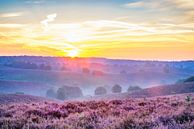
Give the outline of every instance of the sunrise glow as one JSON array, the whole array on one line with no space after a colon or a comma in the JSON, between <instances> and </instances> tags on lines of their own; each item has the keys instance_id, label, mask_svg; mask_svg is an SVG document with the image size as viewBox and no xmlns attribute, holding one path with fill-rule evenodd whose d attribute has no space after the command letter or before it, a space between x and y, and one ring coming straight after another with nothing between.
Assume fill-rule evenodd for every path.
<instances>
[{"instance_id":1,"label":"sunrise glow","mask_svg":"<svg viewBox=\"0 0 194 129\"><path fill-rule=\"evenodd\" d=\"M40 0L40 2L29 0L13 0L9 1L1 2L0 19L0 55L31 55L54 56L68 56L72 57L76 56L83 57L102 57L119 59L164 60L187 60L194 59L194 36L193 1L174 0L174 1L169 0L161 1L148 0L127 1L123 0L117 1L81 1L77 0L69 1L62 1L56 0L52 1L46 0ZM80 54L74 50L81 50Z\"/></svg>"},{"instance_id":2,"label":"sunrise glow","mask_svg":"<svg viewBox=\"0 0 194 129\"><path fill-rule=\"evenodd\" d=\"M78 56L78 51L76 50L72 50L68 51L68 56L70 57L74 57Z\"/></svg>"}]
</instances>

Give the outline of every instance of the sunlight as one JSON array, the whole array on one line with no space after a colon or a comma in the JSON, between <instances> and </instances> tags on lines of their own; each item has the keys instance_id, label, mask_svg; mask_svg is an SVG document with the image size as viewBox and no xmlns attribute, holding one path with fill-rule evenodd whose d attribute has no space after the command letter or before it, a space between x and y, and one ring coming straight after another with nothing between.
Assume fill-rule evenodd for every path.
<instances>
[{"instance_id":1,"label":"sunlight","mask_svg":"<svg viewBox=\"0 0 194 129\"><path fill-rule=\"evenodd\" d=\"M67 53L68 56L73 58L74 57L78 56L78 50L72 50L68 51L68 55Z\"/></svg>"},{"instance_id":2,"label":"sunlight","mask_svg":"<svg viewBox=\"0 0 194 129\"><path fill-rule=\"evenodd\" d=\"M85 36L82 35L72 31L70 32L69 32L64 35L65 39L69 42L77 42L81 41L85 39Z\"/></svg>"}]
</instances>

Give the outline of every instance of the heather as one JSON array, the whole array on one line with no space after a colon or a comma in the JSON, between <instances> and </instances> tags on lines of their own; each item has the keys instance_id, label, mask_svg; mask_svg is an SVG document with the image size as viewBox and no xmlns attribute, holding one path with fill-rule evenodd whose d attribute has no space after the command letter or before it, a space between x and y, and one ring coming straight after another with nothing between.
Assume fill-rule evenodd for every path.
<instances>
[{"instance_id":1,"label":"heather","mask_svg":"<svg viewBox=\"0 0 194 129\"><path fill-rule=\"evenodd\" d=\"M176 129L183 128L194 128L194 100L193 102L194 93L188 94L165 96L156 97L148 98L138 98L116 99L99 100L79 101L73 101L57 102L48 100L40 101L31 101L30 103L13 101L13 103L0 103L0 128L5 129L59 129L130 129L132 128L137 129L168 128L172 128Z\"/></svg>"}]
</instances>

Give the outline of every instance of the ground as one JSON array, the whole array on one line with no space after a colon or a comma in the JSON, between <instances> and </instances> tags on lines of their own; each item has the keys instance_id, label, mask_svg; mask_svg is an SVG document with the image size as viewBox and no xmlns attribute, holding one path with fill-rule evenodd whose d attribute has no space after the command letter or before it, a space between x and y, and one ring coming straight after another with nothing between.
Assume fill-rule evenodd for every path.
<instances>
[{"instance_id":1,"label":"ground","mask_svg":"<svg viewBox=\"0 0 194 129\"><path fill-rule=\"evenodd\" d=\"M62 102L52 101L40 98L32 99L32 96L29 97L31 101L27 100L28 96L24 95L17 95L17 97L25 98L25 101L12 101L12 99L8 99L9 103L5 102L6 98L11 98L10 95L1 95L1 99L4 96L4 100L0 105L0 128L5 129L22 129L20 128L29 129L27 128L34 129L94 129L120 129L143 128L172 128L176 129L181 128L194 128L194 101L192 98L194 97L194 93L189 94L185 94L147 98L131 98L116 100L100 100L78 101L70 101Z\"/></svg>"}]
</instances>

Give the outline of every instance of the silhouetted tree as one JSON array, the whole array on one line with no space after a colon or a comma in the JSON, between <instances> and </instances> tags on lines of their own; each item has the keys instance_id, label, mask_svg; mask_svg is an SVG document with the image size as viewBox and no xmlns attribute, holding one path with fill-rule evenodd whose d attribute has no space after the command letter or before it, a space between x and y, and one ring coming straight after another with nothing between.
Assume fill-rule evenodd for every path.
<instances>
[{"instance_id":1,"label":"silhouetted tree","mask_svg":"<svg viewBox=\"0 0 194 129\"><path fill-rule=\"evenodd\" d=\"M25 62L15 61L17 62L13 62L5 65L7 66L16 68L27 69L37 69L38 67L35 63Z\"/></svg>"},{"instance_id":2,"label":"silhouetted tree","mask_svg":"<svg viewBox=\"0 0 194 129\"><path fill-rule=\"evenodd\" d=\"M168 64L166 64L163 69L164 73L170 73L170 68Z\"/></svg>"},{"instance_id":3,"label":"silhouetted tree","mask_svg":"<svg viewBox=\"0 0 194 129\"><path fill-rule=\"evenodd\" d=\"M90 72L91 71L87 68L83 68L82 71L84 73L89 74Z\"/></svg>"},{"instance_id":4,"label":"silhouetted tree","mask_svg":"<svg viewBox=\"0 0 194 129\"><path fill-rule=\"evenodd\" d=\"M51 66L49 65L41 64L40 67L41 70L51 70Z\"/></svg>"},{"instance_id":5,"label":"silhouetted tree","mask_svg":"<svg viewBox=\"0 0 194 129\"><path fill-rule=\"evenodd\" d=\"M184 82L194 82L194 76L190 76L192 77L187 78Z\"/></svg>"},{"instance_id":6,"label":"silhouetted tree","mask_svg":"<svg viewBox=\"0 0 194 129\"><path fill-rule=\"evenodd\" d=\"M24 92L15 92L15 94L24 94Z\"/></svg>"},{"instance_id":7,"label":"silhouetted tree","mask_svg":"<svg viewBox=\"0 0 194 129\"><path fill-rule=\"evenodd\" d=\"M95 90L95 95L103 95L107 93L106 89L103 87L97 87Z\"/></svg>"},{"instance_id":8,"label":"silhouetted tree","mask_svg":"<svg viewBox=\"0 0 194 129\"><path fill-rule=\"evenodd\" d=\"M128 73L124 70L123 70L119 72L121 73L119 74L125 75Z\"/></svg>"},{"instance_id":9,"label":"silhouetted tree","mask_svg":"<svg viewBox=\"0 0 194 129\"><path fill-rule=\"evenodd\" d=\"M121 93L122 89L123 88L119 85L117 84L112 87L112 92L115 93Z\"/></svg>"},{"instance_id":10,"label":"silhouetted tree","mask_svg":"<svg viewBox=\"0 0 194 129\"><path fill-rule=\"evenodd\" d=\"M130 87L126 90L129 92L132 92L141 90L142 89L138 86L128 86Z\"/></svg>"},{"instance_id":11,"label":"silhouetted tree","mask_svg":"<svg viewBox=\"0 0 194 129\"><path fill-rule=\"evenodd\" d=\"M63 66L59 69L61 69L61 71L63 71L67 70L65 66Z\"/></svg>"},{"instance_id":12,"label":"silhouetted tree","mask_svg":"<svg viewBox=\"0 0 194 129\"><path fill-rule=\"evenodd\" d=\"M46 93L46 97L52 98L56 98L56 93L54 89L52 88L50 89L48 89Z\"/></svg>"},{"instance_id":13,"label":"silhouetted tree","mask_svg":"<svg viewBox=\"0 0 194 129\"><path fill-rule=\"evenodd\" d=\"M104 74L104 72L97 70L95 70L91 73L95 76L103 76Z\"/></svg>"},{"instance_id":14,"label":"silhouetted tree","mask_svg":"<svg viewBox=\"0 0 194 129\"><path fill-rule=\"evenodd\" d=\"M177 84L182 84L187 80L185 79L179 79L174 83Z\"/></svg>"},{"instance_id":15,"label":"silhouetted tree","mask_svg":"<svg viewBox=\"0 0 194 129\"><path fill-rule=\"evenodd\" d=\"M78 87L62 86L64 87L59 88L57 91L57 98L61 100L70 99L77 98L83 96L81 89Z\"/></svg>"}]
</instances>

